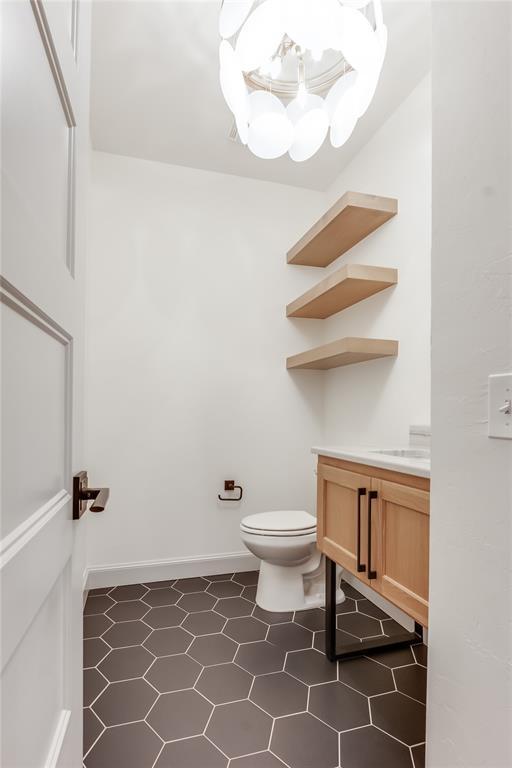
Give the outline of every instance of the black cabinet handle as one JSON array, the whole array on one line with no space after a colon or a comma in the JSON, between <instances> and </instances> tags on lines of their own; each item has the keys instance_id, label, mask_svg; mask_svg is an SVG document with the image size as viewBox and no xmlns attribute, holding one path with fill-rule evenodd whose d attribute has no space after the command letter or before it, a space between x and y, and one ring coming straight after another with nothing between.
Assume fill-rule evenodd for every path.
<instances>
[{"instance_id":1,"label":"black cabinet handle","mask_svg":"<svg viewBox=\"0 0 512 768\"><path fill-rule=\"evenodd\" d=\"M366 488L358 488L357 491L357 572L366 572L366 565L361 563L361 497L367 494Z\"/></svg>"},{"instance_id":2,"label":"black cabinet handle","mask_svg":"<svg viewBox=\"0 0 512 768\"><path fill-rule=\"evenodd\" d=\"M377 579L377 572L371 568L371 561L372 539L371 519L372 507L372 500L378 497L377 491L371 490L368 495L368 580Z\"/></svg>"}]
</instances>

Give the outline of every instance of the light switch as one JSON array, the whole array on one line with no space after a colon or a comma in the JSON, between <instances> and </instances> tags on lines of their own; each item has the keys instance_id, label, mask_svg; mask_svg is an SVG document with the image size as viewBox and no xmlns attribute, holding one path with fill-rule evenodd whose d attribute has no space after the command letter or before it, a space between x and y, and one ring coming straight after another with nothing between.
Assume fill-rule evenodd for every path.
<instances>
[{"instance_id":1,"label":"light switch","mask_svg":"<svg viewBox=\"0 0 512 768\"><path fill-rule=\"evenodd\" d=\"M512 439L512 373L508 374L500 374L490 375L488 379L489 388L488 391L488 437Z\"/></svg>"}]
</instances>

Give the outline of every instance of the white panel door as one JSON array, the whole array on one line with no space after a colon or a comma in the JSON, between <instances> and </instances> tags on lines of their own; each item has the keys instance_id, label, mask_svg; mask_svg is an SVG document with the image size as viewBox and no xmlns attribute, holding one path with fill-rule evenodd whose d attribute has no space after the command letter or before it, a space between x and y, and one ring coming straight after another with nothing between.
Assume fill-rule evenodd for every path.
<instances>
[{"instance_id":1,"label":"white panel door","mask_svg":"<svg viewBox=\"0 0 512 768\"><path fill-rule=\"evenodd\" d=\"M1 357L1 417L2 421L0 551L1 606L1 765L5 768L75 768L82 764L82 604L84 572L84 522L72 520L71 497L73 473L82 468L81 423L84 302L84 232L88 166L89 6L82 0L4 0L0 3L2 34L1 88L2 252L0 287Z\"/></svg>"}]
</instances>

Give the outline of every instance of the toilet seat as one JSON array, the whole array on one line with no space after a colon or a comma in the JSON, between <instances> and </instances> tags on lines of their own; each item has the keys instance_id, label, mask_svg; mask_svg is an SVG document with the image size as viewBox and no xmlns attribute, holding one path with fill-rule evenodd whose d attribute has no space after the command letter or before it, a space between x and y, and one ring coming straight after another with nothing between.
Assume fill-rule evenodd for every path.
<instances>
[{"instance_id":1,"label":"toilet seat","mask_svg":"<svg viewBox=\"0 0 512 768\"><path fill-rule=\"evenodd\" d=\"M316 519L311 515L304 511L277 510L268 512L259 513L245 517L241 522L240 526L241 530L252 535L269 536L302 536L309 535L316 532Z\"/></svg>"}]
</instances>

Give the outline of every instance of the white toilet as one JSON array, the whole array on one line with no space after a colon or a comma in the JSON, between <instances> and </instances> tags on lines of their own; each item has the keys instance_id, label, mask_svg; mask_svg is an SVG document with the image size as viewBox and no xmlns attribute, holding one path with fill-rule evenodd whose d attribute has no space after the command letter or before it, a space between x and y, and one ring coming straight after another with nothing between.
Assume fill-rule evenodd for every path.
<instances>
[{"instance_id":1,"label":"white toilet","mask_svg":"<svg viewBox=\"0 0 512 768\"><path fill-rule=\"evenodd\" d=\"M279 612L300 610L323 606L325 602L324 568L323 557L316 547L316 518L304 511L286 511L263 512L245 517L240 524L241 538L248 549L261 560L256 599L256 603L265 610ZM345 599L343 591L338 589L336 598L338 603Z\"/></svg>"}]
</instances>

